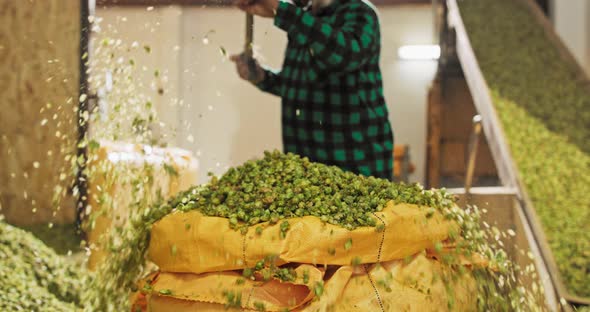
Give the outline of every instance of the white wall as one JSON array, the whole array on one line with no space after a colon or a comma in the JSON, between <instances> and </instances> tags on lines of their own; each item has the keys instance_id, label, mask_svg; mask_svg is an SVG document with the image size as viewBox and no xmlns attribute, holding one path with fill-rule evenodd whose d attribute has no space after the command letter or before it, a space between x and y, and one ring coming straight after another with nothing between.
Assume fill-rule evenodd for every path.
<instances>
[{"instance_id":1,"label":"white wall","mask_svg":"<svg viewBox=\"0 0 590 312\"><path fill-rule=\"evenodd\" d=\"M590 76L590 0L554 0L552 6L553 10L552 17L556 30L566 45L580 64L586 71L587 75Z\"/></svg>"},{"instance_id":2,"label":"white wall","mask_svg":"<svg viewBox=\"0 0 590 312\"><path fill-rule=\"evenodd\" d=\"M411 161L416 165L416 173L409 177L411 181L424 183L426 152L426 106L428 89L435 75L437 66L437 61L402 61L397 58L397 50L400 46L410 44L432 44L435 37L433 16L430 6L392 6L379 8L380 12L382 33L382 56L381 67L384 80L384 93L389 106L391 120L395 137L395 144L410 144Z\"/></svg>"},{"instance_id":3,"label":"white wall","mask_svg":"<svg viewBox=\"0 0 590 312\"><path fill-rule=\"evenodd\" d=\"M229 54L242 52L244 44L245 15L237 10L225 8L191 8L184 9L182 29L183 40L181 90L186 105L182 107L181 117L192 125L189 129L183 128L179 137L179 145L199 153L203 174L210 170L218 174L224 172L226 167L239 164L247 160L261 155L264 149L281 149L280 106L280 99L261 92L248 83L238 78L233 64L220 52L222 46ZM272 26L272 20L256 18L255 23L255 40L266 63L276 67L280 67L286 42L286 38L281 31ZM195 138L193 142L183 139L191 135ZM209 44L205 44L204 39L208 32Z\"/></svg>"},{"instance_id":4,"label":"white wall","mask_svg":"<svg viewBox=\"0 0 590 312\"><path fill-rule=\"evenodd\" d=\"M142 82L143 86L136 86L138 91L151 97L161 120L165 125L161 135L169 136L164 140L176 145L176 141L174 128L179 119L178 102L180 98L180 71L181 67L180 54L182 50L181 31L183 9L177 6L165 6L148 12L146 8L130 7L99 8L95 14L103 19L100 23L101 31L93 36L104 36L116 39L121 39L126 45L132 45L134 41L140 46L135 49L131 49L127 54L119 55L134 60L139 69L140 77L136 79ZM157 69L161 73L158 79L154 79L154 73ZM151 53L146 53L143 46L151 46ZM157 91L160 87L164 89L164 93L160 95Z\"/></svg>"},{"instance_id":5,"label":"white wall","mask_svg":"<svg viewBox=\"0 0 590 312\"><path fill-rule=\"evenodd\" d=\"M264 149L281 148L280 99L260 92L237 77L232 63L220 54L220 46L231 53L242 51L245 14L230 8L172 7L161 7L149 12L142 8L114 8L107 11L99 8L97 15L113 20L118 16L134 16L134 23L128 18L127 26L119 29L129 39L141 42L145 40L154 41L152 59L145 61L156 67L169 69L169 83L180 98L184 101L183 105L171 106L169 97L157 102L160 111L170 123L175 116L178 127L177 137L169 140L172 144L193 150L198 155L201 166L201 181L205 181L207 170L220 174L228 167L239 164L246 160L260 155ZM423 181L424 172L426 129L426 101L427 91L436 71L436 62L398 61L396 48L405 44L428 44L434 41L432 11L430 6L379 7L382 27L382 66L385 95L389 108L397 144L410 144L412 160L417 166L417 172L411 177L413 181ZM255 28L255 42L265 63L275 67L280 67L286 42L285 33L272 26L272 21L257 18ZM134 24L158 23L153 32L148 32ZM178 41L180 46L178 55L169 51ZM203 39L207 36L208 45Z\"/></svg>"}]
</instances>

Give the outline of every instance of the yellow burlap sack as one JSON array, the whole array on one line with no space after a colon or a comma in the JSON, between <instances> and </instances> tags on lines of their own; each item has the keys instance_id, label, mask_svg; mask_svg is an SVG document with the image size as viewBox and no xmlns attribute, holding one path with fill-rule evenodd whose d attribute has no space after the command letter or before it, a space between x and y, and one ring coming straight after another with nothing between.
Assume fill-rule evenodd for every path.
<instances>
[{"instance_id":1,"label":"yellow burlap sack","mask_svg":"<svg viewBox=\"0 0 590 312\"><path fill-rule=\"evenodd\" d=\"M330 284L333 278L326 284L328 293L333 291L333 295L328 295L326 299L322 298L306 307L304 311L333 311L342 312L367 311L477 311L477 290L476 283L470 272L460 275L456 272L450 273L448 268L438 261L419 254L407 266L401 261L396 261L375 265L363 272L355 271L344 287L339 283ZM342 280L351 272L351 267L341 267L338 272ZM445 274L449 275L447 282L443 281L442 276ZM452 279L449 274L454 274L456 279ZM325 300L329 297L333 300Z\"/></svg>"},{"instance_id":2,"label":"yellow burlap sack","mask_svg":"<svg viewBox=\"0 0 590 312\"><path fill-rule=\"evenodd\" d=\"M159 273L152 283L152 292L146 295L137 293L133 299L133 311L172 312L199 311L226 311L227 298L223 291L232 291L241 293L241 308L246 311L255 310L263 304L266 311L336 311L340 312L359 311L476 311L476 284L469 272L450 280L445 284L442 277L449 270L439 262L422 254L417 255L407 264L399 260L383 263L379 265L342 266L325 279L323 291L319 297L315 293L316 282L320 280L324 274L314 266L304 265L297 268L298 278L303 270L310 272L308 286L304 286L300 279L293 283L282 283L277 281L263 282L248 281L240 286L235 284L240 275L232 272L196 274Z\"/></svg>"},{"instance_id":3,"label":"yellow burlap sack","mask_svg":"<svg viewBox=\"0 0 590 312\"><path fill-rule=\"evenodd\" d=\"M189 151L173 148L160 148L143 145L119 142L101 141L100 147L92 152L93 160L90 164L89 197L88 202L92 210L86 221L89 226L87 236L91 252L88 262L89 269L93 271L108 254L102 247L102 239L110 230L113 226L120 225L128 218L131 203L138 198L132 197L134 185L130 181L134 179L141 180L151 175L153 183L146 185L142 192L135 195L150 203L157 199L158 194L168 198L189 187L196 184L198 162ZM106 207L99 203L106 197L110 198ZM166 171L165 165L174 169L174 175ZM146 167L150 167L149 173Z\"/></svg>"},{"instance_id":4,"label":"yellow burlap sack","mask_svg":"<svg viewBox=\"0 0 590 312\"><path fill-rule=\"evenodd\" d=\"M240 297L241 307L247 309L256 309L256 305L263 303L268 311L283 311L289 308L294 309L309 303L315 296L312 290L305 284L312 285L323 280L324 271L310 265L299 265L295 270L298 278L292 282L282 282L278 280L271 280L265 283L260 279L255 281L243 278L239 272L231 271L212 273L205 273L198 275L187 273L157 273L149 276L139 285L142 289L148 280L154 295L143 296L141 293L135 294L134 305L138 307L145 307L148 302L152 305L152 300L158 297L156 304L163 306L157 309L164 311L172 311L178 304L187 306L196 311L208 311L202 308L210 304L217 309L221 304L221 311L228 300L228 292ZM166 303L166 297L178 302L172 304L167 308ZM170 293L169 295L162 295L161 292ZM194 305L186 305L186 301ZM302 279L305 274L307 280Z\"/></svg>"},{"instance_id":5,"label":"yellow burlap sack","mask_svg":"<svg viewBox=\"0 0 590 312\"><path fill-rule=\"evenodd\" d=\"M290 227L284 238L280 238L280 223L273 225L266 223L260 224L264 228L261 234L256 233L256 226L250 226L246 235L230 228L228 219L205 216L197 211L170 214L153 225L148 253L150 260L159 266L162 272L173 272L198 273L234 270L252 267L259 261L270 255L277 255L276 264L293 263L303 263L323 265L350 265L353 261L357 263L376 263L405 258L432 247L437 242L447 239L450 231L458 232L458 225L447 220L438 212L428 214L428 208L405 204L394 204L390 202L383 211L374 214L378 224L383 224L384 228L372 227L363 227L350 231L341 227L325 223L315 217L288 218Z\"/></svg>"}]
</instances>

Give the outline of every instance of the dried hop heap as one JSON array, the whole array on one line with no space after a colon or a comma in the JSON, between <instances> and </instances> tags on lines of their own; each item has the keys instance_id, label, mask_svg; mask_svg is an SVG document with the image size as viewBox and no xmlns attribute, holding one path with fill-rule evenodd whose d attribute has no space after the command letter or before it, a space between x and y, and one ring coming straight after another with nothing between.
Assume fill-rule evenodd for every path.
<instances>
[{"instance_id":1,"label":"dried hop heap","mask_svg":"<svg viewBox=\"0 0 590 312\"><path fill-rule=\"evenodd\" d=\"M84 275L82 270L67 262L30 233L7 224L0 217L0 311L74 311L81 305L80 298L81 280Z\"/></svg>"},{"instance_id":2,"label":"dried hop heap","mask_svg":"<svg viewBox=\"0 0 590 312\"><path fill-rule=\"evenodd\" d=\"M328 223L341 226L351 230L361 226L376 226L372 213L383 209L389 200L434 207L449 207L453 201L446 193L425 191L418 185L393 184L386 180L360 176L350 172L346 172L336 167L313 163L309 159L292 154L284 154L277 151L265 153L265 157L260 160L250 161L239 167L232 168L220 178L213 177L210 183L205 186L191 189L177 197L172 206L181 211L198 210L206 215L228 218L232 227L236 229L264 222L276 223L284 219L306 216L315 216Z\"/></svg>"}]
</instances>

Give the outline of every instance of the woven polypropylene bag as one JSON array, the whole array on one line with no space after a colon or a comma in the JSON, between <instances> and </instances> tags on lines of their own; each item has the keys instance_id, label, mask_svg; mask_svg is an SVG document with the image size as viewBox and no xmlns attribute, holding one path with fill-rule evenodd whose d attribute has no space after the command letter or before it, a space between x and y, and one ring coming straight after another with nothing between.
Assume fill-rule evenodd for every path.
<instances>
[{"instance_id":1,"label":"woven polypropylene bag","mask_svg":"<svg viewBox=\"0 0 590 312\"><path fill-rule=\"evenodd\" d=\"M273 225L266 223L249 227L246 236L230 227L228 219L224 218L206 216L197 211L170 214L154 224L152 228L148 254L150 260L157 264L162 272L174 272L197 273L226 271L252 267L259 261L270 255L276 255L276 265L287 263L302 263L324 265L350 265L353 261L358 264L384 262L404 258L433 247L438 242L446 240L451 232L459 233L458 225L444 218L438 211L433 213L425 207L406 204L394 204L390 202L383 211L374 213L377 224L383 227L361 227L351 231L339 226L325 223L314 216L286 219L289 223L289 229L283 238L280 234L280 222ZM255 233L258 226L264 228L260 234Z\"/></svg>"},{"instance_id":2,"label":"woven polypropylene bag","mask_svg":"<svg viewBox=\"0 0 590 312\"><path fill-rule=\"evenodd\" d=\"M463 274L453 271L441 263L421 253L407 262L398 260L383 263L379 265L344 266L336 268L329 276L317 268L307 265L303 265L297 268L298 280L292 283L283 283L275 280L268 282L246 280L244 283L236 284L240 274L233 272L194 274L188 273L160 273L149 278L152 289L150 295L136 294L134 298L134 311L168 312L203 311L226 311L227 291L241 294L240 308L247 311L254 310L262 305L266 311L336 311L340 312L367 311L473 311L476 307L476 284L468 268ZM315 286L323 276L325 280L322 294L316 297ZM303 283L300 278L303 270L308 270L310 278L307 283ZM444 282L444 275L453 276Z\"/></svg>"}]
</instances>

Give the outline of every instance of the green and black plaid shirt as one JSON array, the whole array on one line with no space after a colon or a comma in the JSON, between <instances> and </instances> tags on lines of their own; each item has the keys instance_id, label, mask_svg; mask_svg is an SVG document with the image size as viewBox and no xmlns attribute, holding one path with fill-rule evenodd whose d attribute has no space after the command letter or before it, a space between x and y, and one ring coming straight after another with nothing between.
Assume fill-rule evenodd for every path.
<instances>
[{"instance_id":1,"label":"green and black plaid shirt","mask_svg":"<svg viewBox=\"0 0 590 312\"><path fill-rule=\"evenodd\" d=\"M360 0L333 0L332 4L313 14L299 4L295 5L280 1L274 24L288 33L288 43L283 68L279 73L266 69L266 78L257 86L262 90L282 97L282 137L285 151L309 157L313 161L337 166L343 169L369 176L391 179L393 174L393 134L388 118L388 110L383 96L382 79L379 65L380 51L380 34L378 18L372 6Z\"/></svg>"}]
</instances>

